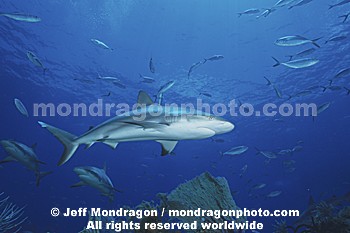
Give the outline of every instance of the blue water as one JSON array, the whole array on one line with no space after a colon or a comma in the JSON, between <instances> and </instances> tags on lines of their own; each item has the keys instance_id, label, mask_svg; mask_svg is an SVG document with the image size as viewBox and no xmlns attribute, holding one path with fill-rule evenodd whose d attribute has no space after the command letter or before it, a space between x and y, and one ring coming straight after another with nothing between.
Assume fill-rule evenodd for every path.
<instances>
[{"instance_id":1,"label":"blue water","mask_svg":"<svg viewBox=\"0 0 350 233\"><path fill-rule=\"evenodd\" d=\"M335 2L328 0L314 1L307 5L290 10L282 8L265 18L256 19L254 15L238 17L236 13L253 7L262 8L273 5L275 1L186 0L170 1L155 0L145 1L124 0L54 1L2 1L0 5L0 12L23 12L41 17L42 21L38 23L19 22L4 17L0 17L0 64L1 84L0 89L1 115L0 134L2 139L12 139L29 145L37 143L36 153L41 160L47 163L40 168L44 171L55 171L52 175L44 178L39 188L35 187L35 176L17 163L6 163L0 170L1 183L0 188L19 206L26 205L25 215L29 217L22 229L37 232L68 232L76 232L84 228L87 218L54 218L49 215L51 207L66 208L93 207L114 208L126 205L134 206L145 200L155 200L158 192L170 192L178 185L206 171L227 178L232 191L239 191L233 197L239 207L274 209L305 209L310 194L318 200L349 191L350 173L350 144L350 97L344 89L336 91L316 89L312 94L287 101L286 97L316 85L328 85L328 81L341 69L350 67L349 38L340 42L323 44L325 40L336 35L348 35L350 21L343 24L338 17L348 12L350 4L328 10L328 5ZM235 97L259 107L266 103L322 103L331 102L331 106L313 121L311 117L284 117L282 122L276 122L270 117L234 117L227 115L223 117L237 126L232 132L214 137L224 139L224 143L216 143L209 139L178 142L174 156L160 157L160 146L155 142L122 142L115 151L100 142L86 150L81 147L69 162L60 167L56 166L63 149L62 145L45 129L40 128L36 121L44 121L78 135L88 130L89 126L101 123L109 117L53 117L33 116L33 103L92 103L111 91L110 97L102 97L106 102L135 104L139 89L155 95L159 87L171 80L176 80L176 84L165 94L165 103L194 103L200 92L210 93L212 97L202 97L209 104L226 103ZM273 43L277 38L288 35L302 35L311 39L323 37L319 42L322 47L310 56L321 61L314 66L303 69L292 69L281 66L273 68L273 56L285 61L285 56L311 48L311 44L294 47L278 47ZM110 203L95 190L89 187L71 189L70 185L79 181L73 171L74 167L87 165L101 167L107 163L107 173L121 193L117 193L115 203ZM255 147L265 150L275 151L294 147L300 140L304 141L302 150L291 155L282 155L266 164L262 155L256 155ZM224 60L208 62L197 69L187 78L188 69L194 63L215 54L225 55ZM220 152L243 144L249 147L248 152L236 157L221 156ZM28 50L34 52L48 69L44 75L41 69L30 62L25 54ZM127 89L123 89L98 79L98 75L119 77ZM28 109L30 117L26 118L18 112L13 102L14 97L22 100ZM283 99L278 99L272 87L266 86L263 76L270 78L283 94ZM99 38L115 50L111 51L99 48L90 42L91 38ZM287 173L283 167L283 161L290 159L296 160L295 172ZM249 196L249 187L257 183L267 183L266 188L254 192L257 196ZM152 77L156 80L153 84L140 83L139 73ZM271 225L275 219L264 218L265 232L271 232ZM151 74L147 65L151 56L154 61L157 73ZM265 199L266 194L275 190L281 190L282 194L275 198ZM337 81L337 85L350 87L349 76ZM239 178L240 169L247 164L248 168L245 174ZM0 150L1 158L5 157L5 150ZM293 224L294 218L289 218L289 223Z\"/></svg>"}]
</instances>

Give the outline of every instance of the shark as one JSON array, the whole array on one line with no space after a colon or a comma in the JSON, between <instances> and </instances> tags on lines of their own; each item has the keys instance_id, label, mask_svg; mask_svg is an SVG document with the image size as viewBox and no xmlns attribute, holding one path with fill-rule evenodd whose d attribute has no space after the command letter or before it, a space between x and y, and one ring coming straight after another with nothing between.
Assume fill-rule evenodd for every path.
<instances>
[{"instance_id":1,"label":"shark","mask_svg":"<svg viewBox=\"0 0 350 233\"><path fill-rule=\"evenodd\" d=\"M227 133L233 130L235 126L230 122L220 117L215 116L208 113L187 108L183 108L172 105L162 106L155 104L146 92L140 91L138 95L138 108L114 117L89 130L80 136L76 136L63 130L50 125L41 121L37 122L44 128L45 128L57 138L64 146L64 151L58 163L58 167L69 161L80 145L86 145L88 148L97 142L103 143L115 149L119 143L123 142L155 140L161 144L162 148L161 156L171 154L179 140L195 140L209 138L219 134Z\"/></svg>"},{"instance_id":2,"label":"shark","mask_svg":"<svg viewBox=\"0 0 350 233\"><path fill-rule=\"evenodd\" d=\"M78 176L80 180L79 182L71 186L72 188L76 187L89 186L94 188L100 191L102 195L108 197L111 202L115 201L114 200L114 193L117 192L122 192L119 190L115 189L112 182L106 173L106 166L102 169L95 167L89 166L86 166L82 167L75 167L73 170Z\"/></svg>"},{"instance_id":3,"label":"shark","mask_svg":"<svg viewBox=\"0 0 350 233\"><path fill-rule=\"evenodd\" d=\"M8 154L9 156L4 159L0 162L0 164L10 162L18 162L28 169L34 172L36 177L36 185L39 186L41 179L46 176L52 173L51 171L47 172L40 172L39 169L39 165L41 164L45 164L45 163L39 160L35 152L35 143L31 148L26 145L22 143L11 140L1 140L0 143Z\"/></svg>"}]
</instances>

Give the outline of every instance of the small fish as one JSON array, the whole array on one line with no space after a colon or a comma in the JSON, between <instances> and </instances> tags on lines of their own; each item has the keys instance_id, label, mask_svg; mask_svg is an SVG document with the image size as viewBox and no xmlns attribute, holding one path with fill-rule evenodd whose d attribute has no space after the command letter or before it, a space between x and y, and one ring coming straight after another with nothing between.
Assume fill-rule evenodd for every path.
<instances>
[{"instance_id":1,"label":"small fish","mask_svg":"<svg viewBox=\"0 0 350 233\"><path fill-rule=\"evenodd\" d=\"M294 36L288 36L282 37L276 40L275 43L276 45L285 47L285 46L289 47L290 46L297 46L306 44L311 43L315 46L319 48L321 47L316 43L322 37L312 40L308 39L302 36L296 35Z\"/></svg>"},{"instance_id":2,"label":"small fish","mask_svg":"<svg viewBox=\"0 0 350 233\"><path fill-rule=\"evenodd\" d=\"M116 77L108 76L102 76L99 74L98 73L98 78L96 79L99 79L108 81L112 81L115 82L113 81L120 82L120 79Z\"/></svg>"},{"instance_id":3,"label":"small fish","mask_svg":"<svg viewBox=\"0 0 350 233\"><path fill-rule=\"evenodd\" d=\"M288 9L292 9L292 8L300 6L305 5L313 1L314 0L297 0L293 5L288 8Z\"/></svg>"},{"instance_id":4,"label":"small fish","mask_svg":"<svg viewBox=\"0 0 350 233\"><path fill-rule=\"evenodd\" d=\"M282 191L273 191L269 193L266 197L271 198L277 197L282 194Z\"/></svg>"},{"instance_id":5,"label":"small fish","mask_svg":"<svg viewBox=\"0 0 350 233\"><path fill-rule=\"evenodd\" d=\"M126 89L126 86L123 84L117 81L113 81L113 84L118 87L122 89Z\"/></svg>"},{"instance_id":6,"label":"small fish","mask_svg":"<svg viewBox=\"0 0 350 233\"><path fill-rule=\"evenodd\" d=\"M201 61L198 62L193 64L192 65L190 68L188 72L188 78L189 78L192 72L196 69L203 64L205 63Z\"/></svg>"},{"instance_id":7,"label":"small fish","mask_svg":"<svg viewBox=\"0 0 350 233\"><path fill-rule=\"evenodd\" d=\"M336 79L345 77L350 76L350 68L346 68L341 70L335 75L334 79L335 77Z\"/></svg>"},{"instance_id":8,"label":"small fish","mask_svg":"<svg viewBox=\"0 0 350 233\"><path fill-rule=\"evenodd\" d=\"M239 146L231 148L229 151L224 152L223 156L224 155L238 155L242 154L248 150L249 148L246 146Z\"/></svg>"},{"instance_id":9,"label":"small fish","mask_svg":"<svg viewBox=\"0 0 350 233\"><path fill-rule=\"evenodd\" d=\"M329 108L331 104L330 102L325 102L327 103L324 103L318 106L317 109L317 115L321 114L323 112Z\"/></svg>"},{"instance_id":10,"label":"small fish","mask_svg":"<svg viewBox=\"0 0 350 233\"><path fill-rule=\"evenodd\" d=\"M268 16L275 11L276 11L276 8L271 8L269 9L264 9L265 11L261 12L263 13L255 18L259 19L261 17L267 17Z\"/></svg>"},{"instance_id":11,"label":"small fish","mask_svg":"<svg viewBox=\"0 0 350 233\"><path fill-rule=\"evenodd\" d=\"M158 98L158 103L161 105L163 98L164 93L172 87L175 83L175 81L170 81L162 86L161 87L158 92L156 97L156 101Z\"/></svg>"},{"instance_id":12,"label":"small fish","mask_svg":"<svg viewBox=\"0 0 350 233\"><path fill-rule=\"evenodd\" d=\"M279 0L273 7L273 8L282 7L283 7L290 4L294 2L296 0Z\"/></svg>"},{"instance_id":13,"label":"small fish","mask_svg":"<svg viewBox=\"0 0 350 233\"><path fill-rule=\"evenodd\" d=\"M297 93L297 94L290 96L289 96L288 100L289 100L296 97L302 97L313 93L309 90L305 90L303 91Z\"/></svg>"},{"instance_id":14,"label":"small fish","mask_svg":"<svg viewBox=\"0 0 350 233\"><path fill-rule=\"evenodd\" d=\"M213 55L213 56L208 58L204 58L203 64L207 62L208 61L214 61L221 60L225 57L222 55Z\"/></svg>"},{"instance_id":15,"label":"small fish","mask_svg":"<svg viewBox=\"0 0 350 233\"><path fill-rule=\"evenodd\" d=\"M242 178L242 176L246 173L248 166L246 163L241 169L241 173L240 173L239 177Z\"/></svg>"},{"instance_id":16,"label":"small fish","mask_svg":"<svg viewBox=\"0 0 350 233\"><path fill-rule=\"evenodd\" d=\"M276 154L281 155L285 155L293 153L292 152L292 150L290 149L284 149L282 150L281 150Z\"/></svg>"},{"instance_id":17,"label":"small fish","mask_svg":"<svg viewBox=\"0 0 350 233\"><path fill-rule=\"evenodd\" d=\"M332 91L338 91L343 89L343 87L341 86L320 86L323 88L323 92L324 92L328 89Z\"/></svg>"},{"instance_id":18,"label":"small fish","mask_svg":"<svg viewBox=\"0 0 350 233\"><path fill-rule=\"evenodd\" d=\"M347 20L350 14L350 12L344 15L339 16L339 18L344 18L343 22L341 23L345 23Z\"/></svg>"},{"instance_id":19,"label":"small fish","mask_svg":"<svg viewBox=\"0 0 350 233\"><path fill-rule=\"evenodd\" d=\"M316 50L315 48L312 48L305 50L298 53L294 55L292 55L286 56L290 58L289 61L290 61L295 57L303 57L311 54L315 52Z\"/></svg>"},{"instance_id":20,"label":"small fish","mask_svg":"<svg viewBox=\"0 0 350 233\"><path fill-rule=\"evenodd\" d=\"M36 16L20 13L0 13L0 16L4 16L11 19L24 22L28 22L33 23L40 22L41 20L42 19L37 16Z\"/></svg>"},{"instance_id":21,"label":"small fish","mask_svg":"<svg viewBox=\"0 0 350 233\"><path fill-rule=\"evenodd\" d=\"M28 112L26 108L22 102L22 101L16 98L15 97L14 102L16 107L19 112L23 115L27 117L29 117L29 116Z\"/></svg>"},{"instance_id":22,"label":"small fish","mask_svg":"<svg viewBox=\"0 0 350 233\"><path fill-rule=\"evenodd\" d=\"M35 65L42 68L44 73L45 75L45 73L47 69L48 68L45 68L43 64L40 60L33 52L29 51L27 51L27 56L30 61Z\"/></svg>"},{"instance_id":23,"label":"small fish","mask_svg":"<svg viewBox=\"0 0 350 233\"><path fill-rule=\"evenodd\" d=\"M340 2L333 5L329 5L329 9L331 9L335 7L340 6L345 4L350 3L350 0L344 0Z\"/></svg>"},{"instance_id":24,"label":"small fish","mask_svg":"<svg viewBox=\"0 0 350 233\"><path fill-rule=\"evenodd\" d=\"M325 41L325 45L326 44L330 42L338 42L346 39L348 37L344 36L337 36L333 37Z\"/></svg>"},{"instance_id":25,"label":"small fish","mask_svg":"<svg viewBox=\"0 0 350 233\"><path fill-rule=\"evenodd\" d=\"M151 83L155 82L155 79L154 79L150 77L149 77L139 74L139 77L143 79L142 82L147 83Z\"/></svg>"},{"instance_id":26,"label":"small fish","mask_svg":"<svg viewBox=\"0 0 350 233\"><path fill-rule=\"evenodd\" d=\"M243 15L247 15L256 14L260 12L260 9L254 8L250 8L252 9L248 9L242 12L237 13L239 18L240 17Z\"/></svg>"},{"instance_id":27,"label":"small fish","mask_svg":"<svg viewBox=\"0 0 350 233\"><path fill-rule=\"evenodd\" d=\"M314 65L318 63L319 61L320 60L310 58L306 58L294 60L286 62L279 62L276 58L272 57L275 61L277 63L272 66L275 67L276 67L280 65L283 65L290 68L297 69L302 68L306 68Z\"/></svg>"},{"instance_id":28,"label":"small fish","mask_svg":"<svg viewBox=\"0 0 350 233\"><path fill-rule=\"evenodd\" d=\"M151 73L155 73L155 67L153 62L153 58L151 57L149 61L149 69Z\"/></svg>"},{"instance_id":29,"label":"small fish","mask_svg":"<svg viewBox=\"0 0 350 233\"><path fill-rule=\"evenodd\" d=\"M293 147L292 152L297 152L302 150L303 148L303 146L299 145L297 145Z\"/></svg>"},{"instance_id":30,"label":"small fish","mask_svg":"<svg viewBox=\"0 0 350 233\"><path fill-rule=\"evenodd\" d=\"M261 189L267 186L266 185L265 183L259 183L261 184L257 184L252 187L252 190L256 190Z\"/></svg>"},{"instance_id":31,"label":"small fish","mask_svg":"<svg viewBox=\"0 0 350 233\"><path fill-rule=\"evenodd\" d=\"M254 148L258 151L257 152L256 154L260 154L269 159L273 159L277 158L276 154L274 152L268 151L262 151L257 148Z\"/></svg>"},{"instance_id":32,"label":"small fish","mask_svg":"<svg viewBox=\"0 0 350 233\"><path fill-rule=\"evenodd\" d=\"M91 39L91 42L97 46L104 49L113 50L113 48L110 48L108 45L101 41L97 39Z\"/></svg>"},{"instance_id":33,"label":"small fish","mask_svg":"<svg viewBox=\"0 0 350 233\"><path fill-rule=\"evenodd\" d=\"M213 96L211 94L203 92L199 93L199 95L203 95L211 98Z\"/></svg>"}]
</instances>

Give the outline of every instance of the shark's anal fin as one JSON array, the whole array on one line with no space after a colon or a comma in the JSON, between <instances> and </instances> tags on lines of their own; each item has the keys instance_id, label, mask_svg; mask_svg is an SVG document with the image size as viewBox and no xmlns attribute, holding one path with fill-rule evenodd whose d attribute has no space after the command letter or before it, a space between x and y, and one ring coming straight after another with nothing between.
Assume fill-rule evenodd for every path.
<instances>
[{"instance_id":1,"label":"shark's anal fin","mask_svg":"<svg viewBox=\"0 0 350 233\"><path fill-rule=\"evenodd\" d=\"M85 186L85 183L82 181L79 182L70 186L72 188Z\"/></svg>"},{"instance_id":2,"label":"shark's anal fin","mask_svg":"<svg viewBox=\"0 0 350 233\"><path fill-rule=\"evenodd\" d=\"M178 142L179 141L175 141L159 140L155 140L158 142L162 145L162 151L161 155L164 156L171 153L174 149Z\"/></svg>"}]
</instances>

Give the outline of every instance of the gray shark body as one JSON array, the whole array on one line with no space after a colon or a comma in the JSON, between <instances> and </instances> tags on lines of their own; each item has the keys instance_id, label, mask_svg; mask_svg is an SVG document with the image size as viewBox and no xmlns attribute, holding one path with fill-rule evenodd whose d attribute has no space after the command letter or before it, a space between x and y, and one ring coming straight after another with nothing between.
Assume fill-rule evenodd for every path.
<instances>
[{"instance_id":1,"label":"gray shark body","mask_svg":"<svg viewBox=\"0 0 350 233\"><path fill-rule=\"evenodd\" d=\"M131 111L106 121L99 125L91 129L82 135L78 137L67 132L42 122L38 122L42 127L48 129L58 140L64 144L65 148L64 152L58 164L61 165L68 161L81 144L85 144L89 147L97 142L101 142L115 148L121 142L135 141L154 140L162 144L162 156L171 153L179 140L191 140L208 138L218 134L226 133L232 131L234 127L233 124L221 118L199 111L194 112L189 110L175 107L154 105L151 99L146 93L141 91L138 97L138 103L144 105L140 109Z\"/></svg>"},{"instance_id":2,"label":"gray shark body","mask_svg":"<svg viewBox=\"0 0 350 233\"><path fill-rule=\"evenodd\" d=\"M36 185L39 186L41 178L42 178L47 175L53 173L51 172L40 172L39 167L40 164L45 164L45 163L39 160L33 148L29 147L22 143L11 140L2 140L0 143L8 154L8 156L4 160L0 161L0 163L15 162L17 162L21 164L28 169L34 172L36 176Z\"/></svg>"}]
</instances>

